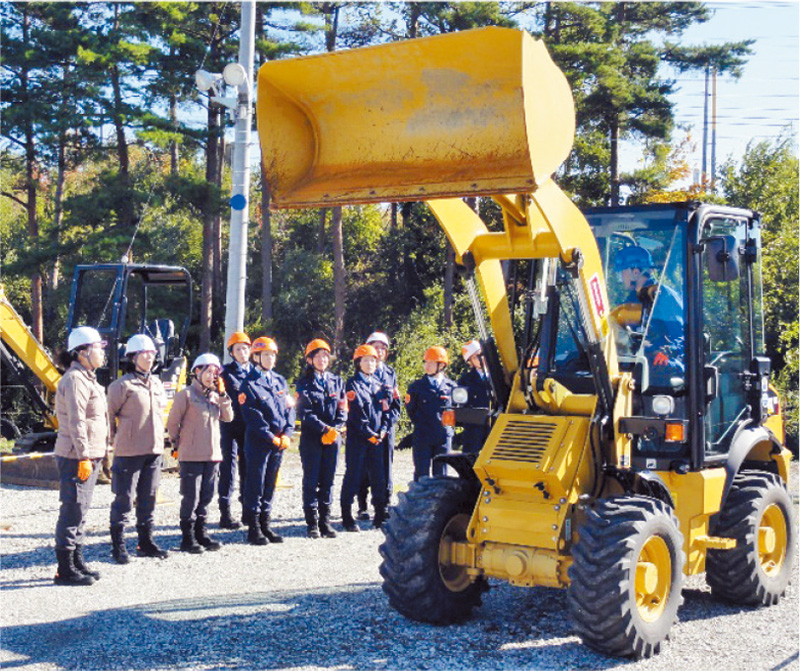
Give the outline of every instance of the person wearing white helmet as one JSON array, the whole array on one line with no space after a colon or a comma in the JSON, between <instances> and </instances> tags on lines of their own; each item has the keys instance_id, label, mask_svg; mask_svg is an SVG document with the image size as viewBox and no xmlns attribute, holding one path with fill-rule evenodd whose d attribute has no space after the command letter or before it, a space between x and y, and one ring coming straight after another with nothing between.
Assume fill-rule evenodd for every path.
<instances>
[{"instance_id":1,"label":"person wearing white helmet","mask_svg":"<svg viewBox=\"0 0 800 671\"><path fill-rule=\"evenodd\" d=\"M58 567L54 582L61 585L91 585L100 577L98 572L92 570L84 563L83 550L85 519L91 504L93 492L100 469L100 463L108 448L108 419L105 392L97 380L96 370L105 364L105 343L97 330L86 326L75 328L68 336L68 348L71 364L58 385L55 401L55 411L59 426L54 451L60 482L60 509L55 531L55 544Z\"/></svg>"},{"instance_id":2,"label":"person wearing white helmet","mask_svg":"<svg viewBox=\"0 0 800 671\"><path fill-rule=\"evenodd\" d=\"M173 446L173 454L180 462L180 489L182 497L180 509L180 526L182 534L181 550L193 554L218 550L222 544L207 535L206 522L208 507L213 500L216 489L220 462L224 459L221 447L220 422L230 422L234 416L231 400L221 377L222 366L216 354L205 353L197 357L192 365L193 381L176 395L167 422L167 430Z\"/></svg>"},{"instance_id":3,"label":"person wearing white helmet","mask_svg":"<svg viewBox=\"0 0 800 671\"><path fill-rule=\"evenodd\" d=\"M481 344L476 340L471 340L462 347L462 357L471 368L458 379L458 386L468 389L468 400L466 406L474 408L489 408L490 402L490 388L483 362ZM462 453L479 453L488 435L488 427L477 425L466 425L461 435Z\"/></svg>"},{"instance_id":4,"label":"person wearing white helmet","mask_svg":"<svg viewBox=\"0 0 800 671\"><path fill-rule=\"evenodd\" d=\"M390 340L386 334L376 330L366 338L366 343L372 346L377 352L379 361L375 376L381 385L380 399L384 412L384 428L382 433L386 434L379 447L384 452L384 480L386 488L385 500L387 506L391 504L393 492L393 483L392 470L395 441L395 425L399 420L402 408L395 370L386 363L390 347ZM365 468L357 498L358 502L358 519L368 520L367 500L370 486L368 473ZM372 501L374 509L376 498L373 491Z\"/></svg>"},{"instance_id":5,"label":"person wearing white helmet","mask_svg":"<svg viewBox=\"0 0 800 671\"><path fill-rule=\"evenodd\" d=\"M165 558L168 554L156 544L152 537L155 504L162 466L164 447L164 415L167 399L161 380L151 372L156 359L156 344L146 334L135 334L129 338L125 348L128 372L110 385L107 392L111 431L114 449L112 469L112 491L115 495L110 511L110 529L113 557L118 564L128 564L129 558L124 537L125 526L135 500L136 504L136 527L138 535L137 554L142 557Z\"/></svg>"}]
</instances>

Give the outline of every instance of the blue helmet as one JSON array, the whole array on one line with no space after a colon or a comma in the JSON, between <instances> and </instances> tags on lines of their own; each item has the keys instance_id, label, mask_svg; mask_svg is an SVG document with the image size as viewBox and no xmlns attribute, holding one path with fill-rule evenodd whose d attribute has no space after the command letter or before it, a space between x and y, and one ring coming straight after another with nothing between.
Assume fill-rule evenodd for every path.
<instances>
[{"instance_id":1,"label":"blue helmet","mask_svg":"<svg viewBox=\"0 0 800 671\"><path fill-rule=\"evenodd\" d=\"M632 245L623 248L617 252L614 258L614 270L618 272L631 268L638 268L643 270L651 268L653 265L652 257L649 251L642 247L637 245Z\"/></svg>"}]
</instances>

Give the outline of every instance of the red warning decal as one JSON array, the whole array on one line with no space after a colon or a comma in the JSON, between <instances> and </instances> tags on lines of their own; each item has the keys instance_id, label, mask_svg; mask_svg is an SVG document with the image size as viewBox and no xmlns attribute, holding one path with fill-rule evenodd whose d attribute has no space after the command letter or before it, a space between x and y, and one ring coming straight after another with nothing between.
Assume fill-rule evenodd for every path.
<instances>
[{"instance_id":1,"label":"red warning decal","mask_svg":"<svg viewBox=\"0 0 800 671\"><path fill-rule=\"evenodd\" d=\"M589 284L591 296L598 317L601 318L606 314L606 307L603 298L602 290L599 278L597 274L595 274L589 279Z\"/></svg>"}]
</instances>

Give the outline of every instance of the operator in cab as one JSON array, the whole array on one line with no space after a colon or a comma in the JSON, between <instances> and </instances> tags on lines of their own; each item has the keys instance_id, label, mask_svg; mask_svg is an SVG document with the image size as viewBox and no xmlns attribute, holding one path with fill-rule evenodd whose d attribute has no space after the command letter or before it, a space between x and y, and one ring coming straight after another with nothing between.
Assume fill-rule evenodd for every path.
<instances>
[{"instance_id":1,"label":"operator in cab","mask_svg":"<svg viewBox=\"0 0 800 671\"><path fill-rule=\"evenodd\" d=\"M650 384L657 386L668 385L670 377L684 377L684 316L682 296L664 283L657 283L651 273L654 263L649 250L637 245L630 245L619 250L614 258L614 270L620 273L622 284L629 291L622 305L615 310L618 316L623 308L628 316L623 324L631 327L633 332L644 336L643 351L650 365Z\"/></svg>"}]
</instances>

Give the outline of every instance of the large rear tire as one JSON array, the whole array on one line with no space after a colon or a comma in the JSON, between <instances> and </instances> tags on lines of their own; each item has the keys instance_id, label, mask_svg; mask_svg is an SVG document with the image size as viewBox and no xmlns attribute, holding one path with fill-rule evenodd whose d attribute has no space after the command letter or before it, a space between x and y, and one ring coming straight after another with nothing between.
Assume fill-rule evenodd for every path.
<instances>
[{"instance_id":1,"label":"large rear tire","mask_svg":"<svg viewBox=\"0 0 800 671\"><path fill-rule=\"evenodd\" d=\"M412 620L441 625L445 625L463 621L469 618L474 608L480 606L482 594L489 588L485 578L480 577L473 582L463 567L445 565L439 562L440 547L447 541L466 541L466 530L479 493L476 483L454 478L424 478L412 484L408 492L400 495L400 501L382 528L386 540L379 548L383 561L379 569L383 579L383 588L393 608Z\"/></svg>"},{"instance_id":2,"label":"large rear tire","mask_svg":"<svg viewBox=\"0 0 800 671\"><path fill-rule=\"evenodd\" d=\"M793 518L791 499L782 481L774 474L756 471L743 471L736 475L724 506L711 527L711 535L736 539L737 547L730 550L709 550L706 561L706 578L714 597L733 603L751 605L775 605L784 593L790 577L796 551L796 530Z\"/></svg>"},{"instance_id":3,"label":"large rear tire","mask_svg":"<svg viewBox=\"0 0 800 671\"><path fill-rule=\"evenodd\" d=\"M598 501L588 512L586 520L579 529L579 538L573 549L573 563L569 570L571 582L568 592L568 607L575 631L587 645L605 654L626 657L644 658L658 653L677 617L677 611L682 602L683 567L685 562L683 538L671 508L661 501L641 496L629 496Z\"/></svg>"}]
</instances>

